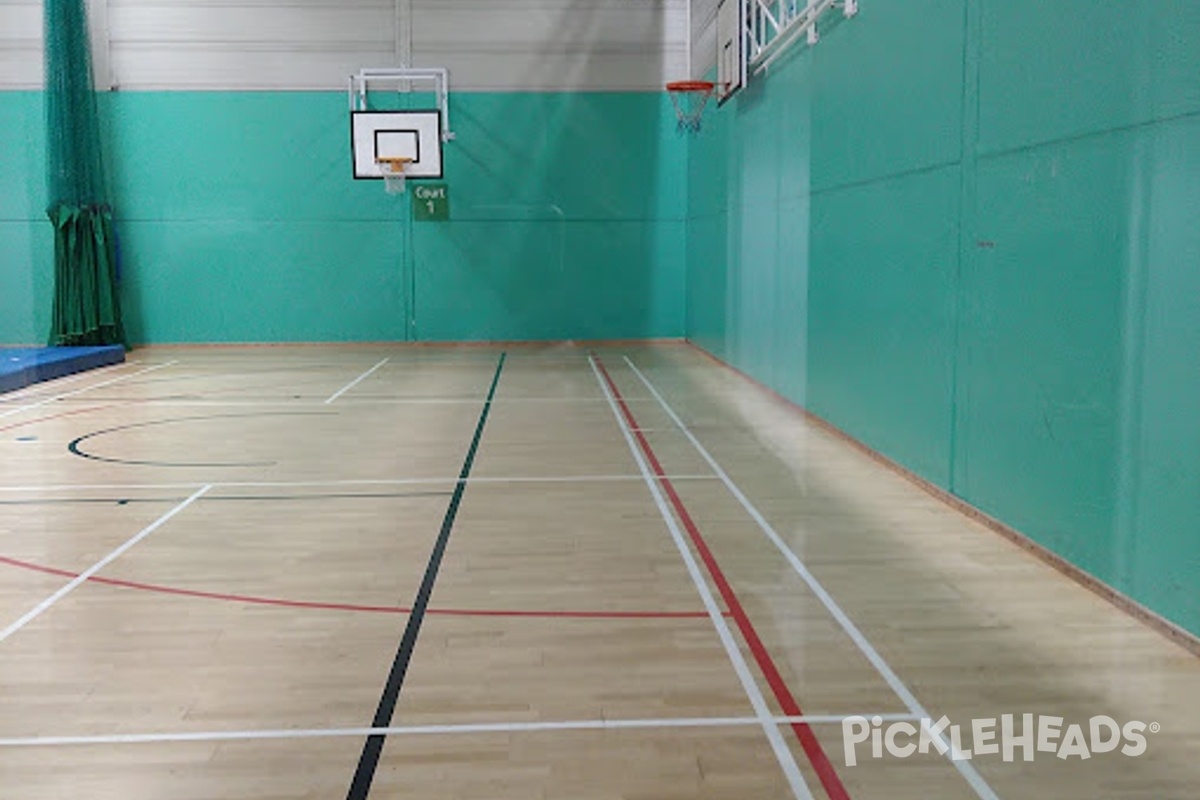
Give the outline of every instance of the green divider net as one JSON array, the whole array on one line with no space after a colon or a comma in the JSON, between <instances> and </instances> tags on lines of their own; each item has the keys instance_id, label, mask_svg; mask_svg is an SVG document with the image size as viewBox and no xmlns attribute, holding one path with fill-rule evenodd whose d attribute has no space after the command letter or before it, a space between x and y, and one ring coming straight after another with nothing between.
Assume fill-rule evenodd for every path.
<instances>
[{"instance_id":1,"label":"green divider net","mask_svg":"<svg viewBox=\"0 0 1200 800\"><path fill-rule=\"evenodd\" d=\"M55 286L50 345L124 344L118 293L114 230L103 166L96 93L94 89L85 0L45 0L45 34L46 110L48 143L47 176L49 202L47 213L55 229Z\"/></svg>"}]
</instances>

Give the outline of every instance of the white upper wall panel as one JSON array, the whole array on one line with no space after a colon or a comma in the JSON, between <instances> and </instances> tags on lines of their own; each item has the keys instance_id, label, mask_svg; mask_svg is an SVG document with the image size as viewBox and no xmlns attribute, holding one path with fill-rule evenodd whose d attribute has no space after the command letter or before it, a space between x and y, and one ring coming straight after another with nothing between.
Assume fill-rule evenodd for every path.
<instances>
[{"instance_id":1,"label":"white upper wall panel","mask_svg":"<svg viewBox=\"0 0 1200 800\"><path fill-rule=\"evenodd\" d=\"M334 52L319 50L308 52L262 44L249 48L189 44L171 48L114 47L112 65L118 88L137 90L214 90L250 90L345 89L349 76L360 68L364 55L370 64L391 64L392 49L380 50L373 54L365 50Z\"/></svg>"},{"instance_id":2,"label":"white upper wall panel","mask_svg":"<svg viewBox=\"0 0 1200 800\"><path fill-rule=\"evenodd\" d=\"M0 43L0 90L29 90L40 89L43 85L43 66L40 39L32 45L25 47L10 46L5 43Z\"/></svg>"},{"instance_id":3,"label":"white upper wall panel","mask_svg":"<svg viewBox=\"0 0 1200 800\"><path fill-rule=\"evenodd\" d=\"M628 0L592 0L586 3L568 0L535 0L482 3L453 2L447 1L427 8L420 5L414 7L413 40L416 47L459 50L573 48L584 51L614 46L655 50L687 41L687 14L670 12L687 9L683 3L645 1L633 3Z\"/></svg>"},{"instance_id":4,"label":"white upper wall panel","mask_svg":"<svg viewBox=\"0 0 1200 800\"><path fill-rule=\"evenodd\" d=\"M108 0L113 80L121 89L342 89L349 75L366 59L388 64L395 62L395 6L393 0L174 0Z\"/></svg>"},{"instance_id":5,"label":"white upper wall panel","mask_svg":"<svg viewBox=\"0 0 1200 800\"><path fill-rule=\"evenodd\" d=\"M40 0L0 0L0 89L39 89L43 83L42 26L42 6Z\"/></svg>"},{"instance_id":6,"label":"white upper wall panel","mask_svg":"<svg viewBox=\"0 0 1200 800\"><path fill-rule=\"evenodd\" d=\"M25 38L40 39L42 23L42 4L36 0L0 0L0 41L15 40Z\"/></svg>"},{"instance_id":7,"label":"white upper wall panel","mask_svg":"<svg viewBox=\"0 0 1200 800\"><path fill-rule=\"evenodd\" d=\"M661 50L644 52L592 53L583 59L576 53L550 53L542 51L471 53L428 53L417 50L414 59L415 63L445 65L450 69L453 90L500 91L522 89L528 91L662 91L666 75L685 75L687 70L685 48L669 53Z\"/></svg>"},{"instance_id":8,"label":"white upper wall panel","mask_svg":"<svg viewBox=\"0 0 1200 800\"><path fill-rule=\"evenodd\" d=\"M363 45L368 47L382 44L391 50L394 45L394 10L390 7L365 7L348 4L340 8L313 6L266 7L128 5L114 2L110 7L110 39L114 46L133 44L147 46L181 43L307 45L330 48Z\"/></svg>"},{"instance_id":9,"label":"white upper wall panel","mask_svg":"<svg viewBox=\"0 0 1200 800\"><path fill-rule=\"evenodd\" d=\"M413 10L413 62L423 66L445 66L450 68L454 87L488 90L660 90L666 81L687 75L687 0L439 0L416 0Z\"/></svg>"},{"instance_id":10,"label":"white upper wall panel","mask_svg":"<svg viewBox=\"0 0 1200 800\"><path fill-rule=\"evenodd\" d=\"M453 90L659 90L665 81L688 76L688 0L106 0L106 48L114 85L124 89L343 89L350 74L363 67L395 66L408 51L412 65L449 67ZM0 88L41 86L41 3L37 0L0 0Z\"/></svg>"}]
</instances>

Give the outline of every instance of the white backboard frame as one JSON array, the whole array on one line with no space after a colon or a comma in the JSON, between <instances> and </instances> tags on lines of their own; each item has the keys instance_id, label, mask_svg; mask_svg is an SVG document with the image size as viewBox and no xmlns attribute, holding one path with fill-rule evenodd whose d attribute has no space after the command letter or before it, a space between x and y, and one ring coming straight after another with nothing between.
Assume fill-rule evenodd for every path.
<instances>
[{"instance_id":1,"label":"white backboard frame","mask_svg":"<svg viewBox=\"0 0 1200 800\"><path fill-rule=\"evenodd\" d=\"M449 71L445 68L425 68L396 67L392 68L363 68L349 79L349 98L351 111L365 111L371 108L369 97L373 87L376 92L385 91L404 93L416 91L416 87L427 87L435 94L438 109L442 118L442 141L452 141L456 137L450 126L449 87Z\"/></svg>"},{"instance_id":2,"label":"white backboard frame","mask_svg":"<svg viewBox=\"0 0 1200 800\"><path fill-rule=\"evenodd\" d=\"M404 171L407 179L443 179L443 134L441 113L437 110L402 110L398 111L353 111L351 116L353 164L354 178L359 180L384 179L384 174L376 159L382 157L405 157L413 159Z\"/></svg>"},{"instance_id":3,"label":"white backboard frame","mask_svg":"<svg viewBox=\"0 0 1200 800\"><path fill-rule=\"evenodd\" d=\"M723 104L747 84L748 76L748 65L746 57L747 19L747 0L722 0L718 7L716 19L717 39L717 79L716 94L718 105Z\"/></svg>"}]
</instances>

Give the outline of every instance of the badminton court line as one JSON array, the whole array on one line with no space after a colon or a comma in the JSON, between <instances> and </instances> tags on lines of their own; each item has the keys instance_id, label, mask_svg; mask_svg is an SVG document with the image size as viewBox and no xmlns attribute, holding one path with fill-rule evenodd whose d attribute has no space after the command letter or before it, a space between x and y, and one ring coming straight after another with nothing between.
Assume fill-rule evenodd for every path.
<instances>
[{"instance_id":1,"label":"badminton court line","mask_svg":"<svg viewBox=\"0 0 1200 800\"><path fill-rule=\"evenodd\" d=\"M389 357L385 357L373 366L336 392L323 402L327 405L331 404L344 394L352 389L372 374L383 366L389 361Z\"/></svg>"},{"instance_id":2,"label":"badminton court line","mask_svg":"<svg viewBox=\"0 0 1200 800\"><path fill-rule=\"evenodd\" d=\"M760 717L687 717L683 718L617 719L554 721L445 724L385 727L181 732L173 733L117 734L0 738L0 748L72 746L91 745L127 745L196 742L245 741L376 736L409 736L499 733L531 733L553 731L572 731L749 727L761 724ZM771 717L770 722L776 726L796 724L841 724L849 715L805 715L797 717ZM886 722L918 722L909 714L864 714L863 718L881 717Z\"/></svg>"},{"instance_id":3,"label":"badminton court line","mask_svg":"<svg viewBox=\"0 0 1200 800\"><path fill-rule=\"evenodd\" d=\"M136 581L109 578L93 575L89 580L95 584L128 590L224 602L296 609L385 614L411 614L412 607L336 603L285 598L217 592ZM555 610L463 608L428 608L426 613L431 616L489 617L628 620L647 619L691 619L708 617L705 611L617 611ZM0 566L69 578L79 577L76 572L0 555Z\"/></svg>"},{"instance_id":4,"label":"badminton court line","mask_svg":"<svg viewBox=\"0 0 1200 800\"><path fill-rule=\"evenodd\" d=\"M118 558L201 497L211 489L211 485L206 485L198 490L97 562L0 632L0 643L3 642L56 604L64 597L86 582L106 566Z\"/></svg>"},{"instance_id":5,"label":"badminton court line","mask_svg":"<svg viewBox=\"0 0 1200 800\"><path fill-rule=\"evenodd\" d=\"M44 399L38 402L5 411L0 413L0 418L34 409L53 402L76 396L95 389L110 385L150 372L170 366L179 362L175 361L170 361L163 364L155 365L124 375L79 389Z\"/></svg>"},{"instance_id":6,"label":"badminton court line","mask_svg":"<svg viewBox=\"0 0 1200 800\"><path fill-rule=\"evenodd\" d=\"M7 424L0 427L0 432L31 426L64 418L113 408L117 406L119 402L110 402L102 405L85 406L49 415Z\"/></svg>"},{"instance_id":7,"label":"badminton court line","mask_svg":"<svg viewBox=\"0 0 1200 800\"><path fill-rule=\"evenodd\" d=\"M126 361L76 373L49 381L32 384L14 391L0 395L0 403L7 404L16 404L35 397L44 397L45 389L56 389L68 384L87 378L101 377L99 373L106 374L124 367L131 367L141 362L133 361Z\"/></svg>"},{"instance_id":8,"label":"badminton court line","mask_svg":"<svg viewBox=\"0 0 1200 800\"><path fill-rule=\"evenodd\" d=\"M742 637L781 708L787 715L801 715L803 712L779 671L770 654L694 520L672 484L667 480L662 486L674 509L678 520L686 530L691 543L728 608ZM849 800L849 795L829 757L811 729L805 725L795 725L793 731L831 800ZM618 404L630 430L637 430L638 424L631 409L624 401L620 390L601 360L597 359L596 363ZM634 434L654 472L662 474L663 470L648 440L641 433Z\"/></svg>"},{"instance_id":9,"label":"badminton court line","mask_svg":"<svg viewBox=\"0 0 1200 800\"><path fill-rule=\"evenodd\" d=\"M300 398L280 396L276 398L229 400L206 399L199 397L190 399L182 398L156 397L141 399L122 399L120 401L147 407L263 407L327 405L333 402L329 399ZM402 405L429 406L476 406L484 400L480 397L455 397L447 396L377 397L356 394L348 397L334 396L345 406L360 407ZM602 404L606 401L601 397L569 397L517 396L494 399L494 405ZM627 402L644 403L654 403L653 398L649 397L626 398ZM110 401L114 398L103 398Z\"/></svg>"},{"instance_id":10,"label":"badminton court line","mask_svg":"<svg viewBox=\"0 0 1200 800\"><path fill-rule=\"evenodd\" d=\"M432 550L380 698L371 727L384 727L390 724L398 704L419 636L467 485L466 481L473 467L484 433L506 360L506 353L502 352L496 365L489 389L461 468L459 478L446 510L439 533ZM359 760L347 794L347 800L367 800L370 792L386 740L386 736L370 735L365 739Z\"/></svg>"},{"instance_id":11,"label":"badminton court line","mask_svg":"<svg viewBox=\"0 0 1200 800\"><path fill-rule=\"evenodd\" d=\"M436 478L354 479L287 481L232 481L211 483L212 488L290 488L303 487L312 488L354 486L454 485L460 482L471 484L544 483L602 483L644 480L642 475L624 475L538 476L480 476L463 479L455 477ZM173 489L193 490L201 484L196 482L182 483L80 484L56 484L37 486L0 486L0 492L19 492L23 493L46 492L160 490ZM687 475L651 476L656 480L685 481L716 481L717 475Z\"/></svg>"},{"instance_id":12,"label":"badminton court line","mask_svg":"<svg viewBox=\"0 0 1200 800\"><path fill-rule=\"evenodd\" d=\"M652 479L652 474L641 451L638 447L599 368L595 356L589 355L588 360L613 413L619 428L637 464L645 482L707 611L736 674L795 797L799 800L813 800L813 796L804 779L790 749L773 719L766 702L721 611L708 587L676 521L666 504L660 482Z\"/></svg>"},{"instance_id":13,"label":"badminton court line","mask_svg":"<svg viewBox=\"0 0 1200 800\"><path fill-rule=\"evenodd\" d=\"M902 702L911 714L920 719L931 718L928 712L839 605L730 477L631 359L626 356L623 360L657 400L673 422L691 443L721 481L814 594ZM969 761L952 758L952 763L981 800L999 800L995 793ZM945 738L935 733L936 737L945 744ZM945 752L954 753L952 747Z\"/></svg>"}]
</instances>

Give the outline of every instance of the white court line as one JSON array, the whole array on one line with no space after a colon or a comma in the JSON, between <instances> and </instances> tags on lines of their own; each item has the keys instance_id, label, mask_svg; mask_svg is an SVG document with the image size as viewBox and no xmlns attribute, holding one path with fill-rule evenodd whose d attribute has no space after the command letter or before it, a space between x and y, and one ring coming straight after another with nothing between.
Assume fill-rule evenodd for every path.
<instances>
[{"instance_id":1,"label":"white court line","mask_svg":"<svg viewBox=\"0 0 1200 800\"><path fill-rule=\"evenodd\" d=\"M317 406L329 405L331 401L308 398L281 397L277 399L255 400L216 400L194 399L132 399L127 402L146 407L240 407L265 408ZM354 407L358 406L427 405L471 406L477 408L486 398L429 397L393 398L376 398L354 395L347 397L337 398L343 406ZM603 404L605 398L559 397L511 397L493 399L493 405L551 404L556 403L569 404L582 403ZM641 398L626 398L627 402L654 402L653 397Z\"/></svg>"},{"instance_id":2,"label":"white court line","mask_svg":"<svg viewBox=\"0 0 1200 800\"><path fill-rule=\"evenodd\" d=\"M121 381L173 365L177 361L171 361L163 364L155 365L124 375L79 389L44 399L38 402L0 413L0 418L30 410L54 402L81 394L95 389L114 384Z\"/></svg>"},{"instance_id":3,"label":"white court line","mask_svg":"<svg viewBox=\"0 0 1200 800\"><path fill-rule=\"evenodd\" d=\"M486 397L472 398L444 397L377 397L358 395L346 400L352 404L467 404L480 404ZM493 404L552 403L606 403L605 399L601 397L561 396L516 396L493 398ZM625 398L626 402L654 402L654 397Z\"/></svg>"},{"instance_id":4,"label":"white court line","mask_svg":"<svg viewBox=\"0 0 1200 800\"><path fill-rule=\"evenodd\" d=\"M808 586L906 707L918 719L931 718L928 712L828 592L711 455L636 365L626 356L624 360L656 399L681 432L686 436L717 476L788 562L796 573ZM995 793L969 761L951 758L955 750L951 748L946 751L954 766L982 800L999 800ZM946 743L944 738L938 733L937 738Z\"/></svg>"},{"instance_id":5,"label":"white court line","mask_svg":"<svg viewBox=\"0 0 1200 800\"><path fill-rule=\"evenodd\" d=\"M372 486L435 485L465 483L596 483L630 481L643 481L643 475L623 475L543 476L481 476L462 479L456 477L434 478L362 479L291 481L235 481L212 483L212 488L228 488L232 487L261 488ZM33 486L0 486L0 492L47 492L68 491L194 489L199 485L195 482L184 483L88 484L68 484ZM719 479L713 474L700 475L674 475L661 477L651 476L654 480L685 481L706 481Z\"/></svg>"},{"instance_id":6,"label":"white court line","mask_svg":"<svg viewBox=\"0 0 1200 800\"><path fill-rule=\"evenodd\" d=\"M29 747L166 743L354 737L365 737L374 735L405 736L600 730L744 727L761 725L760 717L714 717L710 718L678 718L554 721L403 726L370 728L291 729L132 734L0 738L0 747ZM803 715L791 717L773 717L768 721L775 726L799 724L839 724L851 715ZM878 716L889 722L919 721L907 714L866 714L863 718Z\"/></svg>"},{"instance_id":7,"label":"white court line","mask_svg":"<svg viewBox=\"0 0 1200 800\"><path fill-rule=\"evenodd\" d=\"M576 477L570 476L522 477L484 476L469 478L466 482L488 483L561 482L567 483L582 482L604 482L638 480L643 480L645 476L637 475L615 475L603 476L597 475ZM654 480L677 480L690 481L717 480L716 476L712 474L690 474L659 477L653 475L649 476Z\"/></svg>"},{"instance_id":8,"label":"white court line","mask_svg":"<svg viewBox=\"0 0 1200 800\"><path fill-rule=\"evenodd\" d=\"M184 407L235 406L262 407L316 405L329 405L329 400L287 397L281 397L277 399L239 400L173 399L168 398L139 400L134 401L140 406L180 406ZM474 398L446 397L376 397L356 395L340 399L343 405L356 406L389 405L468 405L476 407L487 398L482 397ZM601 404L606 401L601 397L517 397L493 398L493 404L509 405L563 403L588 403ZM639 398L626 398L626 402L655 402L652 397Z\"/></svg>"},{"instance_id":9,"label":"white court line","mask_svg":"<svg viewBox=\"0 0 1200 800\"><path fill-rule=\"evenodd\" d=\"M30 396L40 397L45 395L47 389L54 390L64 385L76 382L85 378L93 378L124 367L134 366L141 362L131 360L84 371L50 381L33 384L23 388L0 396L0 401L6 404L18 402L26 399Z\"/></svg>"},{"instance_id":10,"label":"white court line","mask_svg":"<svg viewBox=\"0 0 1200 800\"><path fill-rule=\"evenodd\" d=\"M163 515L79 575L16 621L0 632L0 644L53 606L69 593L87 581L106 566L140 542L211 489L211 485L206 485L195 492L185 500Z\"/></svg>"},{"instance_id":11,"label":"white court line","mask_svg":"<svg viewBox=\"0 0 1200 800\"><path fill-rule=\"evenodd\" d=\"M336 392L323 402L326 404L331 404L344 394L356 386L389 361L389 357L385 357L373 366Z\"/></svg>"},{"instance_id":12,"label":"white court line","mask_svg":"<svg viewBox=\"0 0 1200 800\"><path fill-rule=\"evenodd\" d=\"M667 507L659 482L651 479L652 474L625 421L606 382L600 372L593 356L589 355L588 360L615 417L621 432L637 463L640 471L688 571L755 713L794 795L799 800L813 800L813 796L804 779L793 755L777 725L773 724L769 708L702 574L671 512Z\"/></svg>"}]
</instances>

